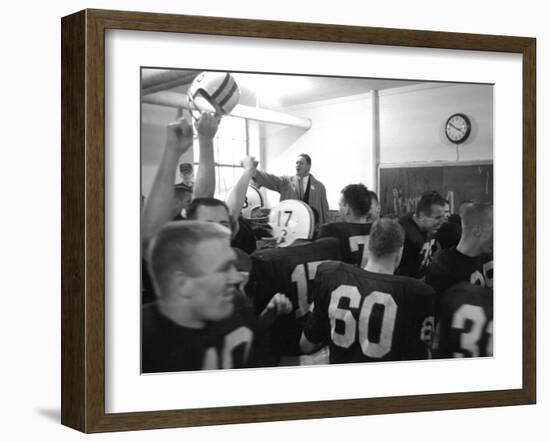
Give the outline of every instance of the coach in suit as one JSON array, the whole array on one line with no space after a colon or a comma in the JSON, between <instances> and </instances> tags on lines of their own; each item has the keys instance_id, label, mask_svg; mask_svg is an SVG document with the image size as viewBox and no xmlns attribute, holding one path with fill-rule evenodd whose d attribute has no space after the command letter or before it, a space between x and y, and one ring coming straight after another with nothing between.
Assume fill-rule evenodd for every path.
<instances>
[{"instance_id":1,"label":"coach in suit","mask_svg":"<svg viewBox=\"0 0 550 442\"><path fill-rule=\"evenodd\" d=\"M316 225L322 225L329 221L329 210L325 187L322 182L309 173L311 168L311 159L309 155L305 154L300 154L296 161L296 175L292 176L275 176L262 171L256 170L253 178L258 185L280 193L280 200L294 199L301 200L308 204L316 213Z\"/></svg>"}]
</instances>

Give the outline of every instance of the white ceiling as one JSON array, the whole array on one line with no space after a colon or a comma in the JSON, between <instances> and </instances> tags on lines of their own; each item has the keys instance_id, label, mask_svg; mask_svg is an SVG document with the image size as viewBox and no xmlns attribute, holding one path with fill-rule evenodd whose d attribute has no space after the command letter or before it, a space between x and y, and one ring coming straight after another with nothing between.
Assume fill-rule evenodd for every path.
<instances>
[{"instance_id":1,"label":"white ceiling","mask_svg":"<svg viewBox=\"0 0 550 442\"><path fill-rule=\"evenodd\" d=\"M411 85L421 83L416 81L385 79L353 78L292 75L256 74L234 73L235 78L241 90L241 99L240 103L252 106L258 105L264 108L277 109L323 100L360 94L375 90L381 90ZM143 69L143 78L148 78L163 71L158 69ZM173 92L185 93L188 85L167 89ZM182 70L182 74L187 74L193 71Z\"/></svg>"}]
</instances>

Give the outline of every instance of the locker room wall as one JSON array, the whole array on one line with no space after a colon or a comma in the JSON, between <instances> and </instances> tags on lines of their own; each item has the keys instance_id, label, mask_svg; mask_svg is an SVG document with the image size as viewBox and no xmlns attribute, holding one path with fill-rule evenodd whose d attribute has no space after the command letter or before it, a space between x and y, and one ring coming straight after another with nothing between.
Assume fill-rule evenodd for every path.
<instances>
[{"instance_id":1,"label":"locker room wall","mask_svg":"<svg viewBox=\"0 0 550 442\"><path fill-rule=\"evenodd\" d=\"M262 138L263 154L262 161L265 170L271 173L292 176L297 154L306 153L312 157L312 166L311 173L325 184L329 205L332 210L337 210L340 191L347 183L360 181L371 187L374 182L370 172L372 163L372 147L371 128L372 114L370 93L343 98L319 101L305 105L287 107L281 111L311 119L312 127L308 130L269 125L265 125ZM269 205L277 204L278 194L267 192Z\"/></svg>"},{"instance_id":2,"label":"locker room wall","mask_svg":"<svg viewBox=\"0 0 550 442\"><path fill-rule=\"evenodd\" d=\"M459 161L484 160L493 160L493 86L465 84L460 85L444 84L425 84L380 91L380 142L381 146L380 159L382 163L398 163L420 161L456 161L456 146L448 141L444 133L444 129L447 118L454 113L464 113L469 117L472 124L472 131L468 139L459 149Z\"/></svg>"},{"instance_id":3,"label":"locker room wall","mask_svg":"<svg viewBox=\"0 0 550 442\"><path fill-rule=\"evenodd\" d=\"M296 155L303 153L310 153L313 162L312 173L326 185L330 209L337 210L340 191L345 185L354 182L362 182L372 189L375 182L372 172L372 117L371 98L369 93L284 108L280 111L311 119L312 127L308 130L271 124L251 123L250 128L252 154L260 153L261 168L275 174L293 174ZM489 85L463 85L427 83L414 86L408 86L380 91L380 162L385 163L404 163L418 161L457 161L456 147L445 138L444 129L446 119L453 113L462 112L468 115L472 123L472 132L469 138L459 149L459 161L484 160L493 160L493 87ZM175 118L176 110L167 107L144 104L142 110L142 192L147 195L162 154L165 137L165 126ZM267 191L266 196L269 208L279 201L278 193ZM192 161L192 154L189 150L180 161Z\"/></svg>"},{"instance_id":4,"label":"locker room wall","mask_svg":"<svg viewBox=\"0 0 550 442\"><path fill-rule=\"evenodd\" d=\"M457 161L456 146L448 141L444 134L444 128L447 118L454 113L461 112L469 115L472 125L471 137L459 148L459 161L493 160L493 86L486 85L426 83L419 85L389 89L380 91L380 162L385 163L397 163L441 161ZM351 182L362 182L371 188L375 186L371 170L372 162L372 111L369 93L335 100L321 101L305 106L284 109L284 111L312 119L312 127L307 131L291 128L267 127L262 138L262 160L265 170L277 174L292 174L296 155L303 152L311 155L313 163L312 173L326 185L330 208L336 210L340 189ZM266 191L268 203L273 206L278 200L278 194Z\"/></svg>"},{"instance_id":5,"label":"locker room wall","mask_svg":"<svg viewBox=\"0 0 550 442\"><path fill-rule=\"evenodd\" d=\"M177 116L177 110L173 108L144 103L142 106L141 113L142 122L141 129L142 180L141 183L141 191L143 195L148 195L157 168L160 163L164 149L166 140L166 125L175 120ZM191 148L181 157L180 162L193 162L193 152ZM175 182L177 179L179 174L176 171Z\"/></svg>"}]
</instances>

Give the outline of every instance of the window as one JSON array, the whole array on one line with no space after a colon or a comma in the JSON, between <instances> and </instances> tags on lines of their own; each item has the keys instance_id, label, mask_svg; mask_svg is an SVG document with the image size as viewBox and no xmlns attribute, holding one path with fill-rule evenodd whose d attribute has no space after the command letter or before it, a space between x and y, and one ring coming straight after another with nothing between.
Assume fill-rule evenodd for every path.
<instances>
[{"instance_id":1,"label":"window","mask_svg":"<svg viewBox=\"0 0 550 442\"><path fill-rule=\"evenodd\" d=\"M214 140L214 156L216 180L216 184L215 197L224 200L228 192L235 184L242 172L240 164L241 160L248 155L248 143L247 120L242 118L228 116L224 116L221 122ZM198 138L194 143L194 163L198 167L199 159L199 151Z\"/></svg>"}]
</instances>

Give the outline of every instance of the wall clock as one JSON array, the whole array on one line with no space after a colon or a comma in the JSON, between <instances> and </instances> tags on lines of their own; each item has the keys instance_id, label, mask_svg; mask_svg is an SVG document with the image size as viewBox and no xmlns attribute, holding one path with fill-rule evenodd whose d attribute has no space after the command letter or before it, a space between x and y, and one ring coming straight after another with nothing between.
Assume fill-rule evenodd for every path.
<instances>
[{"instance_id":1,"label":"wall clock","mask_svg":"<svg viewBox=\"0 0 550 442\"><path fill-rule=\"evenodd\" d=\"M465 114L459 113L455 113L448 118L445 127L445 133L448 139L453 143L458 144L462 143L469 137L471 130L471 123L469 119Z\"/></svg>"}]
</instances>

